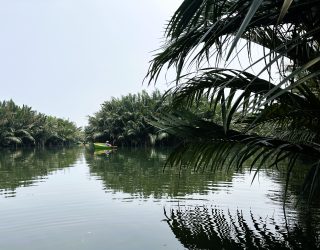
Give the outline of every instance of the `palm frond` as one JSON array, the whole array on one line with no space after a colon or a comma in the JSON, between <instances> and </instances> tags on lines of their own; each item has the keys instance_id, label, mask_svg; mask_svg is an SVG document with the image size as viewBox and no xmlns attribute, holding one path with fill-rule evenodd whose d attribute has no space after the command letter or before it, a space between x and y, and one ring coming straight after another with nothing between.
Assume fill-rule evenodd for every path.
<instances>
[{"instance_id":1,"label":"palm frond","mask_svg":"<svg viewBox=\"0 0 320 250\"><path fill-rule=\"evenodd\" d=\"M301 143L292 143L289 141L261 136L254 134L244 134L238 131L229 129L225 134L224 127L212 121L204 120L185 110L178 113L168 114L162 114L161 118L151 122L151 124L157 127L162 131L181 137L183 141L173 152L168 158L165 166L175 166L181 168L188 166L194 168L195 171L208 168L212 171L222 168L233 168L237 170L241 169L247 162L250 158L250 170L255 171L256 175L262 166L275 167L283 161L290 159L296 159L302 155L317 159L320 153L320 147ZM288 163L288 180L296 162L295 160Z\"/></svg>"},{"instance_id":2,"label":"palm frond","mask_svg":"<svg viewBox=\"0 0 320 250\"><path fill-rule=\"evenodd\" d=\"M5 137L5 142L8 144L21 144L22 142L23 141L19 138L14 136L7 136L9 137Z\"/></svg>"},{"instance_id":3,"label":"palm frond","mask_svg":"<svg viewBox=\"0 0 320 250\"><path fill-rule=\"evenodd\" d=\"M201 1L191 4L183 3L177 11L169 23L168 28L168 36L170 39L155 57L150 66L147 76L150 80L157 79L159 72L164 65L168 62L168 68L174 65L177 67L178 79L187 58L191 54L193 59L192 61L197 60L199 65L202 60L206 58L208 61L214 55L218 61L222 57L222 52L226 47L222 48L222 44L232 44L228 56L239 39L239 35L233 38L234 34L239 31L239 24L243 23L246 17L252 21L246 23L240 33L249 43L254 42L265 46L271 49L271 54L277 53L295 60L297 57L297 51L300 51L298 58L304 58L304 63L310 54L303 53L306 48L320 52L314 43L318 43L320 28L314 23L319 23L319 17L313 16L305 19L297 18L302 13L310 13L318 1L295 2L290 5L290 12L285 15L281 24L277 25L278 20L281 7L279 3L268 1L251 1L242 0L238 1ZM263 28L269 28L269 36L264 35L265 29L262 31ZM260 8L250 9L250 6L261 4ZM310 28L305 29L305 21L309 24ZM198 47L200 48L199 52L192 53ZM247 16L255 15L251 19ZM284 32L289 34L283 37Z\"/></svg>"},{"instance_id":4,"label":"palm frond","mask_svg":"<svg viewBox=\"0 0 320 250\"><path fill-rule=\"evenodd\" d=\"M179 136L183 139L184 143L169 157L168 164L182 166L191 165L196 169L221 167L225 163L227 168L233 165L239 168L249 159L253 159L251 167L257 170L265 163L275 167L281 161L289 157L287 172L288 181L300 154L304 154L314 159L314 164L318 163L320 152L319 144L320 96L320 15L319 0L297 1L286 0L282 1L238 0L184 0L170 21L166 30L166 41L151 63L146 77L151 81L156 80L164 67L176 68L176 85L165 94L171 99L173 106L170 114L164 114L151 123L162 131ZM233 60L241 58L239 52L235 51L240 41L247 49L249 65L240 70L221 68L221 64L227 65ZM203 100L207 100L213 114L212 118L203 119L183 109L195 109ZM251 49L253 45L258 45L260 56L253 60ZM317 166L308 179L308 183L314 183L318 175ZM259 73L252 74L250 70L259 65ZM186 67L194 68L194 73L190 73ZM275 78L275 71L280 74ZM267 73L268 79L262 76Z\"/></svg>"}]
</instances>

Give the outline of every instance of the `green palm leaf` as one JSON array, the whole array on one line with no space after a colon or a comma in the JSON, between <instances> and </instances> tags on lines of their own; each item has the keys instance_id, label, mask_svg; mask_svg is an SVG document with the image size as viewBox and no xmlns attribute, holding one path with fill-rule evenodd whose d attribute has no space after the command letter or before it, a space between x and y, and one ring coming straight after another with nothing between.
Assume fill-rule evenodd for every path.
<instances>
[{"instance_id":1,"label":"green palm leaf","mask_svg":"<svg viewBox=\"0 0 320 250\"><path fill-rule=\"evenodd\" d=\"M174 134L182 138L184 142L175 149L168 159L166 165L182 167L187 166L191 166L196 171L202 169L209 168L213 171L225 167L239 169L250 160L251 170L255 172L254 178L262 166L267 166L272 167L290 159L297 159L298 156L305 155L316 159L320 153L320 146L310 145L302 143L292 143L289 141L278 139L274 139L253 134L246 135L234 130L229 130L225 134L223 126L209 121L204 120L189 112L185 111L172 114L162 114L161 118L151 122L151 124L157 127L162 131ZM297 161L293 160L288 163L288 181L290 178L290 174L293 170L296 162Z\"/></svg>"},{"instance_id":2,"label":"green palm leaf","mask_svg":"<svg viewBox=\"0 0 320 250\"><path fill-rule=\"evenodd\" d=\"M222 0L202 0L198 1L184 0L170 21L166 30L166 40L162 48L158 51L150 65L147 76L150 82L157 79L162 69L167 67L176 69L176 85L167 92L166 97L172 101L171 113L162 114L151 123L162 131L181 137L184 143L169 157L168 164L183 166L190 165L197 169L204 167L210 168L235 166L239 169L248 159L252 159L252 169L259 170L261 166L269 161L269 166L274 166L289 157L287 172L288 181L301 154L308 155L314 163L310 169L310 178L306 178L305 188L308 184L311 195L318 180L319 143L320 119L320 9L318 0L302 1ZM221 68L222 64L226 65L242 56L234 50L239 47L240 38L247 50L249 65L242 69ZM204 100L208 102L213 115L204 119L193 113ZM251 48L253 44L259 44L259 59L253 60ZM260 69L254 74L248 72L258 65ZM187 66L196 70L192 74ZM201 65L215 65L209 68ZM194 110L190 112L183 109ZM263 76L266 72L268 77Z\"/></svg>"}]
</instances>

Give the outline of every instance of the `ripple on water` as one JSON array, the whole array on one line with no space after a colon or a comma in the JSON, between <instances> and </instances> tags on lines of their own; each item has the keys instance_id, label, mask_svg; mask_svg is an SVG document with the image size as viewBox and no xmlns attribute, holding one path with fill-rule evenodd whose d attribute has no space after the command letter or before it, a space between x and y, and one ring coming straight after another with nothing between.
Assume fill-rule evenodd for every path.
<instances>
[{"instance_id":1,"label":"ripple on water","mask_svg":"<svg viewBox=\"0 0 320 250\"><path fill-rule=\"evenodd\" d=\"M291 246L294 242L289 237L282 209L284 182L281 176L262 171L252 183L254 172L244 170L240 173L195 173L185 169L181 175L174 168L163 171L163 157L158 159L154 151L152 160L143 150L132 153L120 151L106 159L90 155L64 152L42 157L25 161L5 171L0 170L0 203L0 234L3 239L0 244L3 249L21 249L22 242L31 249L82 249L74 247L78 243L89 242L85 249L113 249L117 248L130 249L129 241L140 245L135 249L154 249L167 243L171 239L168 249L179 249L184 247L191 249L211 249L213 244L217 249L257 249L261 248L274 249ZM303 244L305 228L313 229L319 227L320 216L318 206L311 212L316 218L308 222L307 211L295 206L297 198L293 188L288 194L287 223L291 235L301 236L295 243ZM52 248L45 247L38 242L48 242L53 239L50 243ZM20 247L12 247L18 239ZM8 247L2 247L4 241ZM318 230L315 235L320 235Z\"/></svg>"}]
</instances>

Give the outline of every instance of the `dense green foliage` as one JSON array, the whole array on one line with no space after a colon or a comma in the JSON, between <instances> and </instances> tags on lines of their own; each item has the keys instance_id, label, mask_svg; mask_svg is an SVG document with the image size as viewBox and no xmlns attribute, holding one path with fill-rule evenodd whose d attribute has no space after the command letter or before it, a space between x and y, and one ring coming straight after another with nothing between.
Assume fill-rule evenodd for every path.
<instances>
[{"instance_id":1,"label":"dense green foliage","mask_svg":"<svg viewBox=\"0 0 320 250\"><path fill-rule=\"evenodd\" d=\"M175 67L177 71L177 85L172 88L170 95L175 109L195 105L203 97L211 101L213 110L222 123L214 120L204 120L195 113L176 112L175 116L162 114L155 124L161 129L184 138L184 142L169 159L169 163L194 165L198 168L208 166L213 169L223 166L235 166L239 169L248 158L254 157L251 168L258 170L264 163L271 162L270 166L277 166L278 162L289 157L287 176L288 181L297 159L303 153L312 161L309 173L306 177L304 188L312 195L316 188L320 186L320 34L320 0L297 1L233 0L184 0L171 19L166 30L167 40L152 62L147 76L151 81L156 80L162 68ZM250 66L236 70L226 67L232 62L244 60L238 52L242 50L247 51L245 56ZM185 72L188 65L195 65L195 72ZM256 66L260 69L254 73L251 69ZM221 108L218 112L215 107L219 103ZM252 54L258 55L259 59L253 59ZM257 49L252 52L252 45Z\"/></svg>"},{"instance_id":2,"label":"dense green foliage","mask_svg":"<svg viewBox=\"0 0 320 250\"><path fill-rule=\"evenodd\" d=\"M0 146L33 146L56 145L67 145L81 141L82 134L81 129L76 127L74 123L67 120L45 115L37 112L33 110L29 107L24 105L20 107L11 100L0 102Z\"/></svg>"},{"instance_id":3,"label":"dense green foliage","mask_svg":"<svg viewBox=\"0 0 320 250\"><path fill-rule=\"evenodd\" d=\"M87 141L104 142L108 139L112 144L120 146L130 146L153 145L156 143L168 143L171 138L167 138L167 133L156 133L156 129L148 123L148 119L151 119L153 115L157 112L159 108L166 106L162 102L162 94L157 90L150 95L146 91L136 94L131 94L117 98L113 98L109 101L104 102L101 106L101 110L89 117L89 124L85 129Z\"/></svg>"},{"instance_id":4,"label":"dense green foliage","mask_svg":"<svg viewBox=\"0 0 320 250\"><path fill-rule=\"evenodd\" d=\"M96 142L104 142L108 139L113 145L124 146L161 145L170 145L175 144L181 140L174 136L170 135L166 132L160 131L154 126L155 124L154 118L164 113L171 113L171 100L169 92L165 95L167 99L164 99L162 94L157 90L149 95L147 92L143 91L137 94L131 94L117 98L113 98L109 101L104 102L101 106L101 110L89 117L89 125L85 128L86 140ZM204 98L202 98L197 105L194 105L188 108L188 111L184 108L179 108L179 111L190 112L197 110L199 116L205 119L211 119L214 115L210 109L210 103ZM216 108L220 110L220 105Z\"/></svg>"}]
</instances>

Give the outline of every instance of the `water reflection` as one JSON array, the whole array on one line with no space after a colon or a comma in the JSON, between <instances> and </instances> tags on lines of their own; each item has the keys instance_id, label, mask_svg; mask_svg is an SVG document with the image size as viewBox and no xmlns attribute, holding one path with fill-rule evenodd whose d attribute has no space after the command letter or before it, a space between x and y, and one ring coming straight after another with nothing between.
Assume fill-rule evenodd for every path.
<instances>
[{"instance_id":1,"label":"water reflection","mask_svg":"<svg viewBox=\"0 0 320 250\"><path fill-rule=\"evenodd\" d=\"M213 174L209 172L205 173L195 173L188 169L180 170L176 168L168 169L163 169L164 164L170 150L158 150L148 149L144 150L138 149L120 149L109 154L103 154L97 155L86 153L86 160L90 168L90 174L103 181L106 190L111 190L114 192L123 192L129 194L133 197L147 198L151 197L158 199L169 197L180 198L188 194L198 194L205 195L209 192L208 187L214 188L211 182L218 183L225 183L225 189L232 185L232 173L221 172Z\"/></svg>"},{"instance_id":2,"label":"water reflection","mask_svg":"<svg viewBox=\"0 0 320 250\"><path fill-rule=\"evenodd\" d=\"M318 249L320 230L319 225L320 217L318 200L313 202L309 208L303 199L298 203L302 183L308 168L301 167L292 172L291 181L288 187L286 209L288 218L284 219L283 201L286 184L285 166L278 165L279 171L267 169L261 169L254 182L250 184L255 173L249 171L250 165L241 172L225 171L195 173L188 169L179 170L175 168L163 170L164 162L170 151L138 150L126 150L122 149L106 156L100 156L87 154L86 159L89 165L91 175L102 181L107 192L114 192L117 197L124 193L130 194L128 199L147 198L153 198L174 204L176 202L180 204L178 208L171 208L170 212L165 211L166 220L171 230L184 247L191 249ZM186 207L181 206L182 202Z\"/></svg>"},{"instance_id":3,"label":"water reflection","mask_svg":"<svg viewBox=\"0 0 320 250\"><path fill-rule=\"evenodd\" d=\"M237 209L234 213L215 207L198 207L179 207L168 211L164 210L164 214L167 222L170 228L178 240L188 249L319 249L320 245L319 232L310 223L306 229L296 224L283 224L271 217L262 218L250 211L247 217L244 212Z\"/></svg>"},{"instance_id":4,"label":"water reflection","mask_svg":"<svg viewBox=\"0 0 320 250\"><path fill-rule=\"evenodd\" d=\"M36 185L34 188L18 189L21 193L13 199L2 199L3 203L0 207L0 221L1 249L21 249L21 242L29 242L28 249L132 249L133 242L137 244L135 249L162 249L168 242L168 249L179 249L183 247L192 249L315 249L319 247L320 218L319 201L312 203L308 210L303 202L296 206L297 198L299 194L299 186L305 175L302 167L292 174L292 181L288 187L287 220L284 219L282 206L286 175L280 171L262 170L251 185L253 174L246 168L242 172L224 171L195 173L190 169L179 170L175 168L163 170L163 165L171 150L133 149L120 149L116 151L101 154L85 152L81 148L46 150L0 151L0 189L3 196L14 196L18 187ZM68 171L55 171L71 167ZM36 182L45 181L41 186ZM163 205L166 209L163 215Z\"/></svg>"},{"instance_id":5,"label":"water reflection","mask_svg":"<svg viewBox=\"0 0 320 250\"><path fill-rule=\"evenodd\" d=\"M316 170L315 166L311 166L305 162L300 161L293 170L290 175L290 180L288 183L287 196L289 201L295 198L298 203L310 204L314 206L320 207L320 201L318 198L320 194L320 185L319 178L314 178L313 175ZM283 164L279 166L279 171L270 171L270 175L274 182L282 183L281 192L284 196L286 187L285 184L287 176L287 164ZM313 181L305 184L306 176L310 175L313 176L308 178L313 180ZM313 185L312 190L311 189L311 182Z\"/></svg>"},{"instance_id":6,"label":"water reflection","mask_svg":"<svg viewBox=\"0 0 320 250\"><path fill-rule=\"evenodd\" d=\"M58 170L69 167L78 159L81 153L78 148L60 149L50 148L52 149L28 149L11 151L9 150L0 150L0 194L7 198L16 196L16 189L19 187L26 187L45 180L49 174L56 170Z\"/></svg>"}]
</instances>

